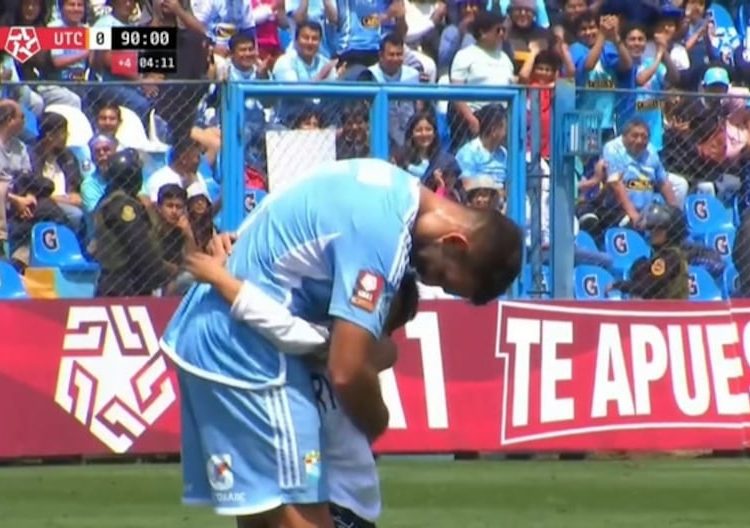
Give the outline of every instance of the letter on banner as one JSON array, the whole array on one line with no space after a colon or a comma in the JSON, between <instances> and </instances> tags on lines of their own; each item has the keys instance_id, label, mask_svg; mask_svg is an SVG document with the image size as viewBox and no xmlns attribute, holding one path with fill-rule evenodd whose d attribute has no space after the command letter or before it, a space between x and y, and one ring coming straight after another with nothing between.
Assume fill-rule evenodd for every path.
<instances>
[{"instance_id":1,"label":"letter on banner","mask_svg":"<svg viewBox=\"0 0 750 528\"><path fill-rule=\"evenodd\" d=\"M619 416L631 416L635 414L633 397L630 386L622 348L622 343L618 325L614 323L602 323L600 329L596 361L594 388L591 414L592 418L602 418L607 416L608 405L611 400L617 402ZM610 370L613 374L610 380Z\"/></svg>"}]
</instances>

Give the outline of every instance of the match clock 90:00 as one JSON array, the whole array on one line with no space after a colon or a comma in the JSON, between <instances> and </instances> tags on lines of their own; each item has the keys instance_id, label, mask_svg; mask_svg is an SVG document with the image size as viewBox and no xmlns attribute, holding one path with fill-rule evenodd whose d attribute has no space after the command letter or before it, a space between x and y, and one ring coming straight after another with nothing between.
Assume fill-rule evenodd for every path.
<instances>
[{"instance_id":1,"label":"match clock 90:00","mask_svg":"<svg viewBox=\"0 0 750 528\"><path fill-rule=\"evenodd\" d=\"M177 69L177 61L175 51L161 52L152 52L140 52L138 55L138 74L150 73L167 74L176 73Z\"/></svg>"}]
</instances>

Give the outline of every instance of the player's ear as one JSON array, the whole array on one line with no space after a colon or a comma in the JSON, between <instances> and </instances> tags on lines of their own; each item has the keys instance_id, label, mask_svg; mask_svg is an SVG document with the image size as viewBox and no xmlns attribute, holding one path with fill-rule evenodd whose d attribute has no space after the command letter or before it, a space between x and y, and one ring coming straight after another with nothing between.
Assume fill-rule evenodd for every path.
<instances>
[{"instance_id":1,"label":"player's ear","mask_svg":"<svg viewBox=\"0 0 750 528\"><path fill-rule=\"evenodd\" d=\"M466 251L468 248L468 240L464 234L456 232L455 233L451 233L442 237L440 241L444 246L463 251Z\"/></svg>"}]
</instances>

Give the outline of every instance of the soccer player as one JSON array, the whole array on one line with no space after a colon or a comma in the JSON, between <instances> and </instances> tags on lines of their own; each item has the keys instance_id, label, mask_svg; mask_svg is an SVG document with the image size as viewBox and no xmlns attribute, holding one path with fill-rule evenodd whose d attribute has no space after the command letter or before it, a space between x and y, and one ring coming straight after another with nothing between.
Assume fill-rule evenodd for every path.
<instances>
[{"instance_id":1,"label":"soccer player","mask_svg":"<svg viewBox=\"0 0 750 528\"><path fill-rule=\"evenodd\" d=\"M226 266L231 274L241 280L250 280L293 315L330 328L328 372L333 389L349 418L372 441L386 429L389 415L380 393L377 372L368 361L370 347L382 334L385 317L410 257L424 283L445 287L446 291L482 305L500 296L520 272L522 240L519 228L497 212L473 210L439 198L406 172L381 160L355 159L322 165L297 184L267 198L243 223ZM177 363L181 391L184 495L185 503L212 503L217 513L237 516L239 528L248 528L264 521L273 528L331 528L326 481L326 461L321 459L320 422L309 367L303 357L282 352L269 341L264 331L256 330L232 317L231 309L214 287L198 284L183 300L162 338L162 348Z\"/></svg>"},{"instance_id":2,"label":"soccer player","mask_svg":"<svg viewBox=\"0 0 750 528\"><path fill-rule=\"evenodd\" d=\"M324 446L322 457L326 460L328 473L327 482L330 492L330 510L336 527L357 528L373 528L381 510L380 488L376 464L368 439L354 425L341 408L325 372L325 357L317 356L311 363L313 385L323 426ZM325 343L327 331L315 328L304 320L291 316L288 311L250 283L244 283L231 275L223 266L226 256L221 245L213 242L213 257L201 252L187 257L187 270L199 281L211 284L232 307L231 311L235 317L258 329L263 330L280 350L289 350L293 353L317 353ZM415 274L406 272L392 304L384 328L385 334L370 350L368 358L371 365L379 372L392 367L397 357L397 348L390 338L391 334L415 317L419 298Z\"/></svg>"}]
</instances>

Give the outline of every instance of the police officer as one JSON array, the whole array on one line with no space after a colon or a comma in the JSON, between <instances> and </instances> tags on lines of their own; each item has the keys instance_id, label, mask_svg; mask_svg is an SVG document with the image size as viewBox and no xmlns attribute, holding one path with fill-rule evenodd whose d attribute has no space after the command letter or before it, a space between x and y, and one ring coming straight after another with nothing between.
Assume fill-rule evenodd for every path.
<instances>
[{"instance_id":1,"label":"police officer","mask_svg":"<svg viewBox=\"0 0 750 528\"><path fill-rule=\"evenodd\" d=\"M681 247L688 234L684 213L678 208L667 204L654 203L643 213L641 227L648 233L653 250L653 256L649 259L644 257L634 263L628 280L618 281L609 286L608 290L616 289L633 296L645 299L689 299L688 258Z\"/></svg>"},{"instance_id":2,"label":"police officer","mask_svg":"<svg viewBox=\"0 0 750 528\"><path fill-rule=\"evenodd\" d=\"M107 188L94 213L95 237L92 252L101 265L102 269L97 285L97 296L127 296L148 295L171 279L169 268L165 262L155 232L155 213L149 210L137 197L143 183L141 159L135 149L126 149L112 154L105 176Z\"/></svg>"}]
</instances>

